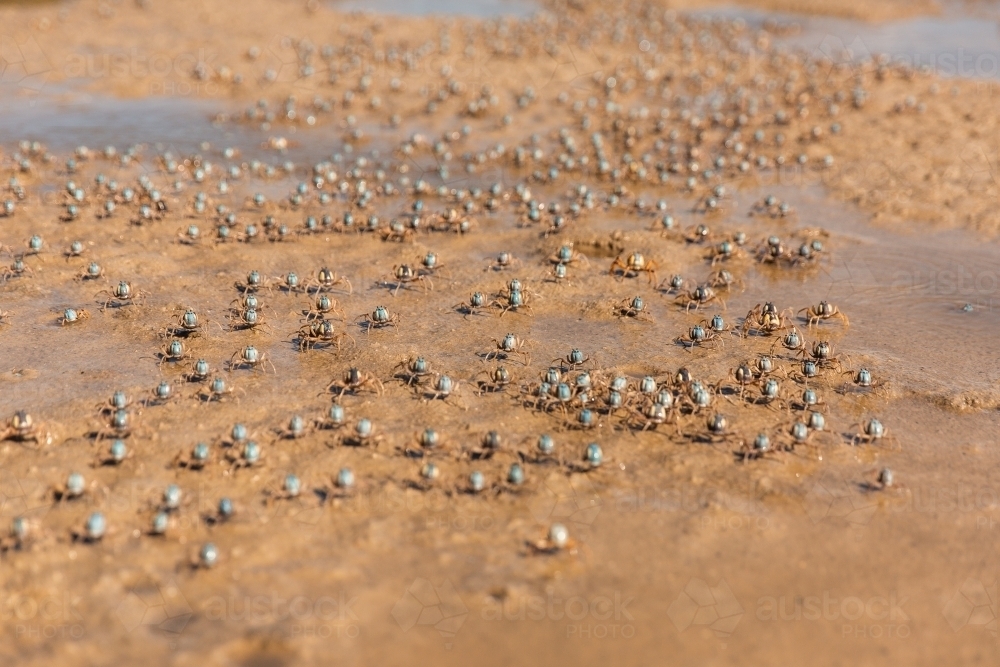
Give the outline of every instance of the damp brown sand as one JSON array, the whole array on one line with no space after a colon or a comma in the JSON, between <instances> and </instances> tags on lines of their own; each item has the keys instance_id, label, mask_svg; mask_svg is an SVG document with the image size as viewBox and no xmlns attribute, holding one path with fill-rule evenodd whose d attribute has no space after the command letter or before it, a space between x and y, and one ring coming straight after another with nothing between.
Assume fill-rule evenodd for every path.
<instances>
[{"instance_id":1,"label":"damp brown sand","mask_svg":"<svg viewBox=\"0 0 1000 667\"><path fill-rule=\"evenodd\" d=\"M53 432L53 443L37 451L9 441L0 445L5 517L31 515L40 530L30 549L1 555L3 654L20 664L146 662L153 664L312 664L338 657L361 664L423 655L441 663L551 661L646 663L666 655L713 664L771 663L811 657L824 664L894 660L911 664L995 662L997 647L982 616L992 603L974 594L996 580L996 369L994 243L942 224L928 229L911 211L940 204L942 186L905 189L905 197L871 199L871 182L792 168L733 178L718 216L695 215L693 198L638 185L628 200L665 198L683 230L703 222L719 233L744 230L752 247L772 233L789 240L800 227L826 228L825 256L814 269L761 269L747 257L724 264L747 283L718 306L687 314L640 277L617 281L605 274L615 253L639 251L659 264L660 279L676 272L697 282L709 273L703 248L649 231L657 217L614 208L590 212L559 235L543 239L538 226L520 228L514 212L480 213L468 235L420 234L414 243L384 243L372 235L322 233L282 243L182 246L175 235L194 221L209 235L214 225L179 213L200 185L167 197L173 212L149 226L131 227L126 210L108 221L56 222L61 206L35 199L4 222L4 242L13 245L41 233L49 252L26 260L36 274L3 284L4 353L0 414L27 408ZM551 360L578 346L604 374L665 375L684 365L709 382L720 380L740 361L771 349L773 339L726 337L723 348L686 350L672 341L701 319L719 312L733 325L755 304L768 300L798 310L825 298L849 314L852 326L797 324L809 339L830 339L848 368L866 367L887 384L878 394L837 393L845 378L829 376L816 385L829 405L828 425L811 446L746 464L734 462L733 443L708 444L679 438L668 428L634 434L606 417L593 432L566 431L557 417L525 410L510 394L478 396L472 383L495 339L510 331L529 341L530 366L504 361L518 384L535 381ZM352 279L354 294L337 294L358 344L339 352L299 352L290 340L306 298L263 290L270 332L223 332L232 286L254 267L271 278L294 270L303 278L325 264ZM269 354L275 373L222 372L241 391L238 401L207 405L190 398L197 387L179 378L188 365L156 367L161 331L189 307L196 308L207 329L187 345L217 369L248 342ZM322 388L353 365L386 379L386 396L345 396L348 423L370 416L384 440L375 448L341 447L328 431L279 442L272 433L294 414L319 418L332 401ZM119 387L142 399L161 377L175 381L180 401L142 410L129 444L135 455L117 467L90 467L102 445L86 435L101 424L93 408ZM867 109L843 119L847 139L829 144L839 163L873 153L893 158L907 132L926 131L923 118L901 116L868 133L894 99L924 82L890 79ZM560 454L577 461L588 442L601 442L607 460L597 471L568 475L558 466L532 465L520 492L475 496L454 492L475 468L499 482L518 448L529 449L542 431L554 434ZM507 450L485 463L437 457L443 475L430 492L413 490L420 463L397 455L425 425L441 430L451 451L473 443L490 428L503 432ZM170 464L197 441L217 441L237 422L246 423L266 450L260 468L232 471L217 463L197 473ZM419 401L392 376L394 365L414 353L466 383L451 403ZM464 318L452 308L476 289L495 294L511 276L524 280L535 294L531 312ZM91 259L150 293L145 304L100 312L93 293L107 285L72 280ZM400 263L415 263L432 249L448 269L431 291L403 290L394 297L376 282ZM315 494L268 504L287 473L299 474L306 489L329 488L344 466L353 468L360 487L353 496L321 503ZM784 411L716 398L743 439L792 421ZM170 183L148 148L137 169L87 161L72 178L89 184L98 170L129 183L148 169L157 185ZM181 485L187 500L162 539L143 534L167 483ZM240 204L256 191L288 193L303 174L287 179L233 181L228 201L247 220L261 214ZM589 256L590 266L573 266L566 284L546 283L547 257L565 241ZM525 542L540 539L554 520L565 523L577 545L573 553L533 556ZM853 600L812 618L769 619L769 599L793 611L799 598ZM73 544L67 536L94 508L106 513L111 531L98 545ZM942 151L965 140L963 122L943 92L925 111L947 121ZM482 122L473 141L521 140L533 123L560 122L533 111L508 131ZM53 505L48 491L78 469L93 484L86 499ZM413 590L434 608L424 581L451 596L442 614L459 620L436 629L434 612L413 617ZM177 20L182 35L193 31L184 18L120 11L103 24L121 30ZM971 187L962 172L951 175L961 212L988 211L988 191ZM400 328L365 332L349 322L381 303L400 316ZM877 446L848 444L858 422L877 414L892 436ZM653 323L620 321L611 313L614 303L639 294L650 304ZM796 214L780 221L747 216L751 205L769 193L789 202ZM232 26L232 61L261 37L264 13L254 26ZM231 523L211 527L200 519L226 494L239 509ZM221 548L220 564L207 572L188 565L200 545L209 539ZM21 178L32 189L65 182L59 161ZM512 252L523 265L503 274L483 270L501 249ZM412 201L410 196L377 200L372 212L391 219ZM90 309L91 320L61 328L55 320L67 306ZM86 256L66 262L58 253L77 237L89 243ZM531 186L544 202L566 197L565 183ZM455 118L442 113L425 121L429 134L456 127ZM876 492L875 473L889 465L898 485ZM297 228L306 212L276 209L275 215ZM124 81L117 91L145 95L148 82ZM855 618L854 598L872 607ZM263 93L234 93L242 104ZM714 597L691 601L708 586ZM74 24L85 33L92 17Z\"/></svg>"},{"instance_id":2,"label":"damp brown sand","mask_svg":"<svg viewBox=\"0 0 1000 667\"><path fill-rule=\"evenodd\" d=\"M509 397L476 397L467 385L455 406L416 403L398 383L390 383L385 398L345 398L349 419L371 415L387 440L376 450L329 447L329 434L267 445L263 469L226 474L222 467L189 473L168 467L174 455L197 441L216 439L239 420L263 437L295 412L319 417L330 399L314 395L351 364L388 378L396 361L419 352L458 377L469 378L485 366L469 353L490 350L490 339L511 331L531 341L532 369L506 363L518 380L527 380L574 345L591 353L595 366L640 375L687 367L709 378L771 342L733 339L717 353L683 351L669 340L703 315L683 315L638 279L617 283L582 267L570 285L541 283L542 259L558 245L490 220L496 231L396 245L353 235L202 252L162 241L162 225L127 232L129 252L114 251L113 239L93 230L101 261L152 289L149 304L100 315L90 301L95 287L69 283L77 265L52 256L33 263L39 276L7 285L17 321L34 323L30 339L12 328L3 333L12 358L28 369L4 395L5 413L29 404L63 443L40 453L5 444L4 472L20 481L27 506L44 507L43 489L74 468L100 483L92 500L40 510L47 535L31 554L6 557L8 610L24 600L69 595L87 634L75 642L34 641L11 626L20 659L88 649L97 637L122 637L121 655L139 655L155 640L162 664L185 664L211 648L226 659L272 652L287 660L320 660L332 647L365 660L390 659L399 649L435 651L441 661L460 660L505 636L516 637L521 649L591 660L594 649L577 622L488 621L500 598L514 607L532 596L633 598L625 627L594 631L636 633L607 651L640 661L661 647L669 606L691 578L727 582L746 614L726 644L688 631L669 642L690 658L727 662L730 655L793 656L810 646L839 651L844 623L826 622L803 631L754 619L760 598L830 593L908 598L906 614L930 627L915 639L892 646L893 655L928 656L927 644L947 648L955 636L938 609L956 583L934 564L939 559L960 576L987 576L976 550L996 517L990 475L994 411L961 416L937 405L960 389L990 393L990 308L960 314L961 300L915 274L937 257L946 268L959 259L976 271L974 253L962 236L928 250L925 235L890 237L900 251L867 254L879 229L850 224L861 217L806 193L791 199L800 215L831 229L830 263L815 273L789 279L747 269L747 291L730 297L723 315L733 318L764 298L797 308L828 297L852 315L851 329L820 325L841 349L891 382L890 399L848 400L831 391L830 435L820 447L776 460L734 466L729 446L682 443L662 433L630 435L605 425L588 434L560 431L552 419L518 409ZM276 375L236 372L230 380L247 393L236 403L208 407L189 400L143 411L131 443L137 455L118 468L90 469L97 447L81 435L96 424L91 407L118 386L140 396L160 377L148 356L163 343L157 329L191 305L206 319L222 319L220 296L253 265L273 276L293 268L302 272L331 259L355 283L355 295L338 297L352 317L384 302L406 322L399 331L354 332L358 351L299 353L284 339L304 298L264 292L276 334L215 334L188 343L216 367L247 341L272 355ZM599 471L572 479L539 465L520 495L480 498L404 489L405 479L416 479L418 464L392 455L424 425L437 427L458 445L498 427L512 445L530 446L536 433L554 430L559 448L571 456L592 439L601 442L610 461ZM453 582L471 614L455 638L403 632L388 612L416 578ZM532 313L466 319L448 310L474 288L495 291L505 277L482 271L492 251L512 250L529 268L514 272L540 291ZM176 639L153 632L138 641L114 613L131 590L154 597L175 587L194 615ZM244 621L245 597L314 597L319 590L358 599L350 617L317 623L277 618L273 609ZM320 506L312 497L264 507L260 488L278 488L286 471L298 472L308 486L325 486L345 464L363 481L357 498ZM430 246L449 262L451 276L426 294L403 290L395 299L371 284L393 264L416 259ZM528 557L523 543L542 532L558 502L600 511L566 519L581 547L575 556ZM654 233L623 222L620 243L682 273L705 272L701 249L675 248ZM165 540L130 535L143 529L164 486L174 480L191 496ZM874 411L892 428L894 445L855 448L841 444L852 423ZM97 546L70 545L62 537L94 504L117 530ZM638 293L653 304L654 323L617 323L610 314L612 302ZM461 484L473 466L499 479L510 457L482 465L443 460L442 488ZM196 519L224 494L233 497L242 512L231 526L208 529ZM193 549L209 538L222 547L224 562L211 573L186 567ZM724 406L747 436L782 419L767 411ZM877 495L860 486L888 463L907 486ZM62 305L88 304L95 317L75 329L53 324ZM982 343L974 359L948 344L955 322ZM751 231L761 223L733 214L712 224ZM969 540L967 562L942 546ZM902 568L894 548L920 550ZM56 248L64 242L56 228L47 237ZM579 250L595 232L580 231ZM24 221L22 237L41 223ZM883 650L850 644L844 651ZM745 193L732 206L745 211Z\"/></svg>"}]
</instances>

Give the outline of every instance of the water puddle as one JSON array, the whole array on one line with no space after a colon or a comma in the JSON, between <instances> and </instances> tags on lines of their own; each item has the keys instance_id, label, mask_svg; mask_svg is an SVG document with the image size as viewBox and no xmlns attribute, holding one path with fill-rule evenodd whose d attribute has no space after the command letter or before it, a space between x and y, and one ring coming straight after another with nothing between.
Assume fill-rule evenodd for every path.
<instances>
[{"instance_id":1,"label":"water puddle","mask_svg":"<svg viewBox=\"0 0 1000 667\"><path fill-rule=\"evenodd\" d=\"M68 154L81 145L91 148L143 146L161 153L167 151L182 155L204 152L206 144L214 149L235 148L243 159L259 159L267 162L284 161L290 156L313 163L329 159L333 154L354 152L339 126L329 125L303 131L293 126L262 127L249 123L238 122L239 113L214 100L185 97L153 97L129 99L45 89L40 94L24 95L0 90L0 145L14 146L21 140L40 141L53 153ZM376 154L389 147L384 128L373 124L364 124L365 138L356 148L358 153ZM283 141L288 147L280 150L272 140Z\"/></svg>"},{"instance_id":2,"label":"water puddle","mask_svg":"<svg viewBox=\"0 0 1000 667\"><path fill-rule=\"evenodd\" d=\"M726 8L705 12L695 12L694 16L717 17L742 20L754 30L768 26L775 29L777 44L840 63L859 63L881 54L887 54L891 61L919 68L926 67L944 77L1000 78L1000 25L997 21L964 14L949 8L943 16L922 16L903 20L880 23L872 23L822 16L799 15L760 11L742 8Z\"/></svg>"},{"instance_id":3,"label":"water puddle","mask_svg":"<svg viewBox=\"0 0 1000 667\"><path fill-rule=\"evenodd\" d=\"M203 141L218 144L235 143L250 148L260 143L261 138L218 126L211 121L218 106L215 102L191 98L157 97L134 99L117 99L103 96L43 94L34 96L0 95L0 112L4 120L0 127L0 143L13 144L22 139L42 141L54 152L69 152L81 144L94 148L109 145L118 147L147 144L186 152L196 150Z\"/></svg>"}]
</instances>

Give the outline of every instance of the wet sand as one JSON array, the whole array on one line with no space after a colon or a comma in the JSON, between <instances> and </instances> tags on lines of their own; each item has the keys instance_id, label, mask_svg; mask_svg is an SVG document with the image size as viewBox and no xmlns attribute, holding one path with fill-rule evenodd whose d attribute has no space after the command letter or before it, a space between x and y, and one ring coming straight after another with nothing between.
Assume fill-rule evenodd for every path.
<instances>
[{"instance_id":1,"label":"wet sand","mask_svg":"<svg viewBox=\"0 0 1000 667\"><path fill-rule=\"evenodd\" d=\"M559 662L770 664L810 658L817 663L979 664L996 661L997 406L996 219L991 174L992 80L948 77L886 61L813 62L800 26L678 14L636 4L609 20L596 7L550 5L541 17L495 20L337 14L334 5L253 2L237 13L215 4L81 4L0 8L23 58L25 77L5 80L0 160L15 212L2 219L6 266L39 234L43 252L22 257L30 272L2 282L0 416L30 411L43 442L0 442L0 633L0 655L19 664L285 664L398 662L416 654L441 664ZM708 408L685 407L654 429L636 412L602 410L611 378L671 380L681 367L717 392ZM839 306L851 322L790 320L807 344L830 342L835 356L815 378L802 378L801 354L781 348L781 336L734 335L756 303L799 312L824 300ZM542 375L575 347L589 357L595 427L577 428L579 408L538 410L527 405ZM344 311L329 318L344 347L301 351L294 337L315 294L280 288L290 270L306 282L323 266L351 280L329 292ZM783 397L770 405L742 399L729 374L762 353L774 355ZM119 388L133 398L127 459L109 466L101 405ZM739 280L721 299L689 311L657 283L677 274L691 290L721 268ZM462 384L447 402L398 379L399 364L418 354ZM256 292L266 328L230 331L230 305L252 269L272 283ZM530 308L465 315L455 307L476 290L499 300L513 277L524 284ZM190 357L157 365L157 355L187 308L196 311L203 330L183 339ZM807 387L822 399L825 426L794 446L788 429L809 414L795 407ZM235 423L245 424L264 455L254 467L233 466L225 443ZM320 420L334 402L345 408L345 426L280 437L293 415ZM235 390L219 403L195 397L208 384L184 379L198 358ZM443 268L395 293L385 279L402 263L416 268L431 251ZM140 205L120 197L126 185L143 195L142 176L161 194L167 211L139 224ZM147 293L142 303L107 308L96 294L123 279ZM676 340L718 313L727 327L716 343L688 348ZM352 367L380 379L385 393L327 391ZM656 264L657 277L609 275L613 260L637 252ZM184 492L163 536L148 533L170 483ZM867 13L827 4L824 14L874 20L917 12L911 4ZM104 513L108 533L94 543L72 537L94 510ZM570 544L549 554L534 549L556 522L569 529ZM233 354L251 343L272 365L226 369ZM556 282L550 257L567 243L583 256ZM486 359L508 332L524 340L527 356ZM212 443L213 459L199 470L177 465L198 442ZM368 331L357 320L383 304L399 325ZM420 459L404 453L429 426L444 440ZM349 434L362 417L373 422L378 442L351 447ZM478 383L499 365L513 377L502 391L482 391ZM887 427L887 436L869 444L853 437L872 416ZM72 470L87 480L83 497L55 500ZM391 241L389 221L405 224L421 200L420 229ZM105 70L97 35L132 55ZM757 258L774 234L791 253L772 265ZM66 222L69 179L85 190L77 217ZM706 255L741 231L733 257L712 265ZM172 383L175 399L141 406L162 379ZM545 432L557 443L553 460L537 461L535 442ZM643 299L649 319L615 314L636 295ZM814 261L794 260L800 244L816 238L823 247ZM429 230L449 216L470 221L467 233ZM478 443L492 429L503 438L498 452L482 457ZM193 566L207 541L220 550L214 568ZM788 205L785 215L761 215L758 205L770 196ZM222 496L237 507L229 521L211 520ZM289 227L282 240L267 240L266 216ZM765 455L745 457L760 432L774 444ZM604 450L601 466L587 466L583 454L592 441ZM729 420L724 437L706 429L712 413ZM76 279L92 260L105 269L97 281ZM302 494L283 498L288 473L301 478ZM90 318L63 326L65 308L86 309ZM358 481L349 492L334 483L346 466ZM21 540L5 529L18 516L31 527ZM486 490L466 492L472 471L484 474ZM501 251L517 258L511 269L490 268ZM709 227L709 242L686 241L699 223ZM525 470L523 485L505 481L514 462ZM118 182L118 196L94 182L98 174ZM427 460L441 469L432 483L420 477ZM864 367L877 387L850 384ZM672 400L690 400L690 387L677 385ZM119 201L111 217L98 217L108 199ZM356 231L376 215L378 232ZM350 212L356 229L336 231ZM192 223L202 238L182 242ZM83 255L62 256L79 239ZM199 50L212 56L193 73ZM633 391L636 411L651 403ZM215 242L220 223L233 238ZM261 237L242 243L251 224Z\"/></svg>"}]
</instances>

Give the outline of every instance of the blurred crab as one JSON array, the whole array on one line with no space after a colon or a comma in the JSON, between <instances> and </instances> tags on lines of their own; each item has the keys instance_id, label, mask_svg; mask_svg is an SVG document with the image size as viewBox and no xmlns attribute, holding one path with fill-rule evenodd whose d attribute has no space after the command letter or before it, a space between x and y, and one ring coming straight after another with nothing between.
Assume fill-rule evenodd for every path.
<instances>
[{"instance_id":1,"label":"blurred crab","mask_svg":"<svg viewBox=\"0 0 1000 667\"><path fill-rule=\"evenodd\" d=\"M644 272L647 276L651 284L657 282L656 270L658 266L655 261L646 259L640 252L632 252L624 261L620 254L612 263L608 273L611 275L621 279L638 276Z\"/></svg>"}]
</instances>

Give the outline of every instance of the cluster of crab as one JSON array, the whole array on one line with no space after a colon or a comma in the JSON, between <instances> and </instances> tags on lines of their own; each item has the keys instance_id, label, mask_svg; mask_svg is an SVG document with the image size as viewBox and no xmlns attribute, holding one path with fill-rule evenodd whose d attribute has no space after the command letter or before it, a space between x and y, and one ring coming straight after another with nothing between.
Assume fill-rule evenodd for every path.
<instances>
[{"instance_id":1,"label":"cluster of crab","mask_svg":"<svg viewBox=\"0 0 1000 667\"><path fill-rule=\"evenodd\" d=\"M359 154L307 166L308 176L278 201L257 192L241 201L229 196L231 184L252 176L265 180L294 177L303 167L234 160L232 148L222 152L229 165L215 169L199 155L181 159L162 153L151 167L175 180L173 193L212 185L213 195L198 192L183 206L167 203L172 191L143 174L129 184L98 174L92 186L78 182L77 163L96 157L82 147L65 166L72 179L59 192L62 221L79 221L83 212L140 227L177 216L187 217L175 239L186 248L228 243L285 242L307 234L350 233L387 242L410 242L426 231L466 234L477 227L473 214L509 209L520 228L540 231L543 238L566 232L590 209L659 217L652 227L699 250L710 265L731 267L747 256L766 266L814 267L825 250L821 235L802 233L788 244L774 236L750 250L744 233L719 232L712 217L733 203L729 186L718 182L785 164L784 135L816 142L824 128L803 126L823 116L830 99L842 104L852 94L858 108L868 87L883 79L887 69L874 61L858 69L853 91L831 88L841 83L787 75L787 55L775 51L752 69L761 82L787 88L773 113L743 115L744 67L724 77L699 76L706 95L737 95L709 118L677 96L669 106L624 112L637 98L628 96L634 80L670 87L641 57L624 60L613 78L593 77L595 91L586 91L587 80L544 101L567 122L557 132L532 110L525 134L504 114L506 149L458 150L472 127L450 128L429 143L420 134L401 141L397 163ZM578 350L554 362L538 382L523 388L523 400L535 409L561 417L570 428L595 428L603 416L614 416L624 428L641 431L669 425L693 438L720 441L732 437L728 418L718 411L720 401L810 412L803 428L817 430L821 390L870 391L883 386L867 369L848 370L828 340L807 341L776 306L763 303L734 330L720 314L704 319L676 340L688 350L721 345L738 332L751 344L774 336L772 348L737 367L724 383L704 382L683 371L670 376L633 379L584 368L588 360ZM345 315L329 290L348 283L325 268L303 282L294 271L274 279L276 290L309 298L293 340L300 350L341 347L355 339L335 323ZM688 311L719 304L739 282L725 268L689 288L679 275L657 284L657 262L637 252L615 259L609 273L622 280L644 275ZM726 21L702 22L664 17L666 39L654 49L657 60L684 57L682 68L737 38ZM172 384L163 381L140 403L116 394L100 410L104 423L94 437L114 440L104 460L120 462L137 413L130 407L160 405L176 395ZM503 394L515 385L516 364L530 364L529 343L509 333L480 356L498 364L472 378L479 394ZM425 357L413 357L396 367L394 376L425 400L453 400L463 380L433 370ZM455 309L464 314L530 312L537 296L517 277L493 293L475 292ZM553 35L541 22L486 22L484 29L469 25L469 40L515 31L503 53L515 64ZM653 26L649 17L622 17L621 25L602 14L595 23L577 16L558 28L570 38L585 36L613 55L619 32ZM260 292L270 281L251 271L228 312L229 330L254 332L267 329ZM418 261L399 265L380 284L393 294L412 288L431 290L442 268L433 252ZM171 339L160 353L159 363L173 365L191 358L187 347L208 325L189 308L164 333ZM466 168L501 168L519 183L514 187L452 189L448 169L459 155ZM663 200L651 204L635 193L654 185L661 191L690 192L703 222L681 232ZM337 401L351 393L384 391L382 378L352 366L326 388ZM234 389L200 357L183 379L197 384L203 400L223 400ZM468 106L454 80L428 95L428 115L447 99L461 100L463 113L478 119L494 101L486 86ZM230 463L254 467L261 459L260 445L235 429L224 446ZM547 258L553 283L565 282L586 258L566 242ZM357 57L353 45L340 50L331 47L318 71L331 72L329 86L341 86ZM339 402L319 421L293 417L278 436L296 438L314 428L339 428L345 419ZM19 412L9 422L2 437L37 444L51 437L27 413ZM563 201L539 201L527 184L564 184L569 177L608 184L605 193L580 182ZM433 151L441 187L405 177L423 147ZM32 237L1 276L4 281L34 274L25 261L43 250L40 237ZM103 309L141 302L146 293L123 280L102 295ZM229 359L229 368L264 369L271 361L253 345L245 345ZM357 319L366 331L397 326L399 316L381 304ZM439 54L401 44L385 51L407 63L407 71L425 71L416 64ZM651 320L646 300L636 295L612 306L617 317ZM769 196L752 207L751 215L783 219L795 213L787 204ZM344 428L345 443L374 443L379 437L371 420L360 419L353 430ZM409 212L387 219L374 209L400 195L415 197ZM823 303L806 311L807 326L843 317L834 305ZM132 148L121 154L109 147L102 156L117 173L140 159ZM508 272L521 262L505 251L489 261L488 273ZM199 445L182 458L185 468L198 466L215 450ZM487 434L472 455L487 458L500 449L495 435ZM420 451L434 451L442 436L428 428L416 440ZM88 319L87 310L67 307L59 323L69 326ZM34 144L14 157L21 171L28 172L27 158L45 153ZM342 91L344 108L372 84L367 75L356 89ZM884 429L874 419L866 423L858 439L883 437ZM278 495L297 498L303 485L290 475ZM439 470L429 461L415 485L433 485ZM105 274L99 263L91 261L79 278L94 281ZM777 436L756 437L751 453L770 451ZM520 110L537 101L531 88L516 98ZM577 128L588 129L593 150L576 142ZM552 528L549 544L566 544L565 529ZM28 195L13 178L7 187L20 202ZM259 108L249 118L274 123L273 113ZM301 226L283 221L280 211L300 213ZM289 142L274 136L267 148L284 151ZM802 385L801 399L784 394L791 383ZM798 156L800 165L810 164L815 145ZM80 486L75 478L65 485L66 496L74 496ZM14 216L16 204L4 202L0 217ZM469 476L469 489L483 489L483 477ZM205 546L202 561L213 563L218 552ZM84 246L75 241L66 258L81 256ZM552 443L541 436L536 449L546 455ZM792 425L785 435L796 442L803 429ZM433 196L441 205L438 213L424 209ZM843 373L852 377L839 388L831 379ZM600 450L588 447L588 460L600 461ZM294 103L277 122L292 122ZM391 90L413 85L392 77ZM350 118L352 142L363 137ZM597 104L614 89L615 104ZM89 534L103 533L103 520L95 522ZM301 59L320 50L302 47ZM303 77L314 63L301 62ZM176 506L171 493L165 512Z\"/></svg>"},{"instance_id":2,"label":"cluster of crab","mask_svg":"<svg viewBox=\"0 0 1000 667\"><path fill-rule=\"evenodd\" d=\"M809 228L798 230L788 245L777 235L769 236L752 249L748 249L748 238L744 231L729 232L714 230L707 224L701 223L685 230L679 229L673 216L668 214L659 218L651 228L667 238L689 244L706 246L705 259L713 266L750 255L758 264L779 266L787 268L816 266L825 250L823 240L830 235L825 230ZM611 270L612 274L620 271L623 277L645 272L651 275L656 263L644 260L641 254L634 253L625 261L616 258ZM779 201L771 195L751 207L750 215L766 215L774 219L792 215L795 211L787 204Z\"/></svg>"},{"instance_id":3,"label":"cluster of crab","mask_svg":"<svg viewBox=\"0 0 1000 667\"><path fill-rule=\"evenodd\" d=\"M822 230L810 230L806 229L799 232L791 244L786 245L781 238L775 235L770 236L759 244L754 251L754 257L759 264L790 268L816 266L825 250L823 240L828 234Z\"/></svg>"},{"instance_id":4,"label":"cluster of crab","mask_svg":"<svg viewBox=\"0 0 1000 667\"><path fill-rule=\"evenodd\" d=\"M735 287L742 287L742 282L726 269L720 269L713 272L702 282L695 285L686 291L682 290L685 282L682 277L675 275L657 287L659 291L669 294L676 293L675 300L685 311L696 310L713 303L717 303L725 307L725 301L723 297L731 292Z\"/></svg>"},{"instance_id":5,"label":"cluster of crab","mask_svg":"<svg viewBox=\"0 0 1000 667\"><path fill-rule=\"evenodd\" d=\"M756 305L745 317L740 333L744 337L775 337L768 351L739 364L718 387L732 398L745 404L764 406L788 413L798 411L805 416L779 431L777 436L760 433L750 445L745 442L739 454L743 459L760 457L773 451L771 441L786 443L780 447L787 450L808 440L811 434L825 429L827 405L821 397L821 392L828 389L841 394L869 395L879 393L887 387L887 381L875 377L869 368L845 369L845 357L836 354L832 342L820 338L808 344L803 334L791 324L789 311L779 312L772 302ZM800 310L801 318L811 327L825 321L837 321L849 327L849 320L835 305L822 301L816 305ZM857 425L860 429L847 437L852 443L881 441L888 433L876 417ZM799 387L799 394L790 389L786 380Z\"/></svg>"},{"instance_id":6,"label":"cluster of crab","mask_svg":"<svg viewBox=\"0 0 1000 667\"><path fill-rule=\"evenodd\" d=\"M578 219L586 209L590 209L594 207L593 193L584 185L579 185L575 190L575 197L565 208L560 202L554 201L546 205L534 198L529 187L523 184L518 184L515 188L513 200L514 206L518 216L518 228L542 227L541 237L547 237L559 234L567 229L570 222Z\"/></svg>"},{"instance_id":7,"label":"cluster of crab","mask_svg":"<svg viewBox=\"0 0 1000 667\"><path fill-rule=\"evenodd\" d=\"M12 261L0 273L0 283L5 283L12 279L34 275L33 269L24 261L26 257L41 255L45 250L45 244L41 236L34 234L26 241L21 249L16 250L12 247L0 244L0 254L7 255Z\"/></svg>"},{"instance_id":8,"label":"cluster of crab","mask_svg":"<svg viewBox=\"0 0 1000 667\"><path fill-rule=\"evenodd\" d=\"M131 210L130 223L139 226L161 220L168 211L168 205L162 193L146 175L141 175L134 186L120 183L114 178L109 179L98 173L91 188L72 180L66 182L60 196L61 213L59 219L65 223L79 219L84 210L93 207L95 219L104 220L117 216L121 209ZM118 155L114 147L107 147L104 157L109 160L116 159L122 168L131 164L135 155L131 151ZM92 157L86 149L78 149L76 157L82 161ZM68 164L73 164L75 169L75 160L70 160Z\"/></svg>"},{"instance_id":9,"label":"cluster of crab","mask_svg":"<svg viewBox=\"0 0 1000 667\"><path fill-rule=\"evenodd\" d=\"M475 225L475 219L469 216L478 209L474 200L469 200L465 202L460 211L453 207L448 208L441 212L433 213L426 211L423 200L418 199L412 204L411 212L397 218L393 218L384 228L380 228L377 232L383 241L390 242L413 242L415 235L421 232L443 232L459 234L468 233Z\"/></svg>"},{"instance_id":10,"label":"cluster of crab","mask_svg":"<svg viewBox=\"0 0 1000 667\"><path fill-rule=\"evenodd\" d=\"M872 380L869 371L845 371L843 361L835 352L833 343L827 339L818 339L809 344L803 334L793 323L794 313L792 309L779 310L772 301L757 305L748 312L738 330L732 330L721 315L715 315L711 321L704 321L692 328L688 334L676 340L689 348L719 341L722 333L729 332L742 338L774 338L768 353L769 358L778 351L790 359L801 362L801 370L791 372L789 376L809 379L814 378L824 371L833 370L853 376L853 384L864 390L880 388L882 383ZM797 314L808 330L824 322L837 322L849 328L849 319L836 305L824 300L814 305L798 310Z\"/></svg>"},{"instance_id":11,"label":"cluster of crab","mask_svg":"<svg viewBox=\"0 0 1000 667\"><path fill-rule=\"evenodd\" d=\"M667 214L662 216L650 227L650 231L659 231L664 238L683 243L689 246L697 246L707 248L704 255L705 260L712 266L742 258L746 253L744 249L747 243L747 234L741 230L731 231L720 230L712 227L705 223L700 223L685 229L678 228L677 223L672 215Z\"/></svg>"},{"instance_id":12,"label":"cluster of crab","mask_svg":"<svg viewBox=\"0 0 1000 667\"><path fill-rule=\"evenodd\" d=\"M589 259L584 255L574 250L572 244L568 243L562 245L553 253L548 258L548 262L552 265L547 280L557 283L561 283L569 279L569 270L571 266L579 263L589 266Z\"/></svg>"},{"instance_id":13,"label":"cluster of crab","mask_svg":"<svg viewBox=\"0 0 1000 667\"><path fill-rule=\"evenodd\" d=\"M795 209L788 203L779 199L773 195L767 195L762 199L754 203L749 212L749 217L768 217L774 219L785 218L790 217L795 215Z\"/></svg>"},{"instance_id":14,"label":"cluster of crab","mask_svg":"<svg viewBox=\"0 0 1000 667\"><path fill-rule=\"evenodd\" d=\"M334 347L339 351L347 340L354 344L354 339L345 331L338 331L330 317L336 316L343 320L345 316L337 299L327 293L346 284L348 295L353 291L350 281L344 276L339 276L327 267L321 267L316 273L300 290L293 290L297 293L301 292L311 299L301 311L300 328L291 336L300 351L321 347Z\"/></svg>"},{"instance_id":15,"label":"cluster of crab","mask_svg":"<svg viewBox=\"0 0 1000 667\"><path fill-rule=\"evenodd\" d=\"M876 378L868 368L846 369L847 358L837 354L831 341L821 338L808 343L804 335L793 324L791 310L780 311L771 301L752 308L736 330L719 314L694 326L676 342L688 349L722 343L726 333L743 339L774 338L767 351L733 369L728 378L714 383L696 380L683 368L665 381L650 375L636 382L620 375L607 378L603 372L579 369L589 361L578 349L555 361L538 380L520 387L520 402L527 408L559 416L566 428L590 429L601 426L601 417L617 417L619 427L644 431L669 423L679 435L684 430L684 418L717 408L717 396L727 401L752 406L764 406L790 414L796 409L808 415L772 438L777 442L786 441L786 449L806 440L811 432L824 429L826 405L817 393L825 386L841 394L876 394L886 387L886 381ZM816 305L801 309L798 314L808 329L825 322L838 322L849 327L849 319L835 305L823 300ZM642 307L633 299L618 306L621 316L642 316ZM866 424L853 440L878 440L879 427ZM498 342L498 350L510 349L521 342L511 333L506 343ZM801 394L792 398L788 384L801 384ZM719 428L709 429L712 439L718 439Z\"/></svg>"}]
</instances>

